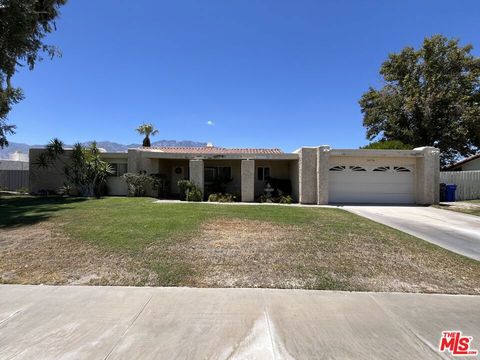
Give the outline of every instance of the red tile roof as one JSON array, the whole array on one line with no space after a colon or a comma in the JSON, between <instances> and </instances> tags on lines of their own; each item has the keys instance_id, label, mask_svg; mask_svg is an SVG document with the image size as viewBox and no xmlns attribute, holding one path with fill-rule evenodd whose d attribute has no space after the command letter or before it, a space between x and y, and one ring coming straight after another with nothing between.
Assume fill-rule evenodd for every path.
<instances>
[{"instance_id":1,"label":"red tile roof","mask_svg":"<svg viewBox=\"0 0 480 360\"><path fill-rule=\"evenodd\" d=\"M149 149L161 152L168 153L196 154L281 154L284 152L280 149L276 148L265 149L245 148L234 148L212 147L159 147L141 148L144 149L149 150Z\"/></svg>"}]
</instances>

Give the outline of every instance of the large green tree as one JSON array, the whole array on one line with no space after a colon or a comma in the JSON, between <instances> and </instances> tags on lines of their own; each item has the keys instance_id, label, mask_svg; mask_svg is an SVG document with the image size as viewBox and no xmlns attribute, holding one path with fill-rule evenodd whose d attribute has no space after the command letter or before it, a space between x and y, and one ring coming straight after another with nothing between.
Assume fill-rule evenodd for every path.
<instances>
[{"instance_id":1,"label":"large green tree","mask_svg":"<svg viewBox=\"0 0 480 360\"><path fill-rule=\"evenodd\" d=\"M361 149L381 150L385 149L394 150L409 150L413 149L413 146L404 143L398 140L381 140L373 142L365 146L361 147Z\"/></svg>"},{"instance_id":2,"label":"large green tree","mask_svg":"<svg viewBox=\"0 0 480 360\"><path fill-rule=\"evenodd\" d=\"M13 105L17 103L23 99L23 93L21 89L12 85L12 78L19 66L27 66L32 70L36 62L42 59L42 53L52 57L58 54L58 50L53 46L45 44L43 41L46 35L56 29L54 21L59 14L59 7L65 4L67 0L0 0L0 149L8 144L7 135L15 133L15 126L7 123L7 117Z\"/></svg>"},{"instance_id":3,"label":"large green tree","mask_svg":"<svg viewBox=\"0 0 480 360\"><path fill-rule=\"evenodd\" d=\"M451 163L460 157L468 156L478 152L480 145L480 59L471 54L472 45L460 46L458 39L449 39L439 34L425 39L422 46L417 50L411 47L406 47L399 53L390 54L381 67L380 73L384 80L383 88L377 89L370 87L359 102L364 116L363 123L367 130L367 139L396 140L415 146L435 146L441 150L441 160L443 164Z\"/></svg>"}]
</instances>

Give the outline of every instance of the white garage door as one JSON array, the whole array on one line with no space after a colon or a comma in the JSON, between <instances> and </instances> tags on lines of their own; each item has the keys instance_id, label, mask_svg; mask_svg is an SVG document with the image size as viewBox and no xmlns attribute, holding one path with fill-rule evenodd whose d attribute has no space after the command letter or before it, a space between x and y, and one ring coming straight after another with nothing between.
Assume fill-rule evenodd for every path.
<instances>
[{"instance_id":1,"label":"white garage door","mask_svg":"<svg viewBox=\"0 0 480 360\"><path fill-rule=\"evenodd\" d=\"M329 202L335 203L415 203L415 175L413 166L400 166L387 164L382 166L371 166L371 167L355 165L334 165L329 168Z\"/></svg>"}]
</instances>

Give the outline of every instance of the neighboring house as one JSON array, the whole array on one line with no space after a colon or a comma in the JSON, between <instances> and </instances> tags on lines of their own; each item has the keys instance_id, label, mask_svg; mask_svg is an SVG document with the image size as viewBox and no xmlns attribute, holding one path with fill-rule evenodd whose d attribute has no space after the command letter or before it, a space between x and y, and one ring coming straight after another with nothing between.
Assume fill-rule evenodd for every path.
<instances>
[{"instance_id":1,"label":"neighboring house","mask_svg":"<svg viewBox=\"0 0 480 360\"><path fill-rule=\"evenodd\" d=\"M264 192L265 183L267 178L290 180L294 201L306 204L349 203L405 203L432 204L438 202L439 176L439 149L428 147L411 150L344 150L332 149L328 146L312 147L303 147L292 153L285 153L278 149L231 149L209 146L192 148L168 147L134 148L125 153L104 152L100 155L113 166L115 173L108 181L109 193L113 195L127 195L126 185L121 175L126 172L135 173L142 171L151 174L162 174L170 182L170 194L178 195L177 181L181 179L190 179L204 191L219 176L232 179L226 185L226 192L240 194L242 201L249 202L253 201ZM47 189L54 190L63 184L64 180L61 166L45 169L36 168L33 172L31 164L30 179L30 190L34 193ZM30 149L30 157L32 164L43 149Z\"/></svg>"},{"instance_id":2,"label":"neighboring house","mask_svg":"<svg viewBox=\"0 0 480 360\"><path fill-rule=\"evenodd\" d=\"M8 156L8 160L24 162L28 162L29 161L28 156L28 154L22 152L22 151L17 150L13 153L10 153Z\"/></svg>"},{"instance_id":3,"label":"neighboring house","mask_svg":"<svg viewBox=\"0 0 480 360\"><path fill-rule=\"evenodd\" d=\"M477 154L462 160L452 165L446 167L441 170L444 171L471 171L480 170L480 153L478 154Z\"/></svg>"},{"instance_id":4,"label":"neighboring house","mask_svg":"<svg viewBox=\"0 0 480 360\"><path fill-rule=\"evenodd\" d=\"M10 160L0 159L0 170L23 170L28 171L29 167L29 162L27 161L22 161Z\"/></svg>"}]
</instances>

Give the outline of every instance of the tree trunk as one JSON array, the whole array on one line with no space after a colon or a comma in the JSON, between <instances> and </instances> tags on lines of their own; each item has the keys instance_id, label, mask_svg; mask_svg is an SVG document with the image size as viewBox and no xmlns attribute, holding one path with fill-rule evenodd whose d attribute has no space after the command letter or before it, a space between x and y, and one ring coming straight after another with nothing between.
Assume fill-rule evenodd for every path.
<instances>
[{"instance_id":1,"label":"tree trunk","mask_svg":"<svg viewBox=\"0 0 480 360\"><path fill-rule=\"evenodd\" d=\"M151 143L149 138L150 137L146 136L143 141L143 147L151 147Z\"/></svg>"}]
</instances>

